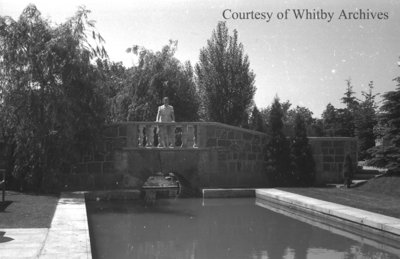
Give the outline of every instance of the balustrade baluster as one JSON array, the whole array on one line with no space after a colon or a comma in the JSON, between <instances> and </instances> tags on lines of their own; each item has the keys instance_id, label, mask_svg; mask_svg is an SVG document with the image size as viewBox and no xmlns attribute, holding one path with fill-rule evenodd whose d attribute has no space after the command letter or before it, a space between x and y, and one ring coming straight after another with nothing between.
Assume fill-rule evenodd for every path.
<instances>
[{"instance_id":1,"label":"balustrade baluster","mask_svg":"<svg viewBox=\"0 0 400 259\"><path fill-rule=\"evenodd\" d=\"M153 147L154 145L153 146L154 138L154 125L149 124L151 125L146 125L146 134L147 140L146 147Z\"/></svg>"},{"instance_id":2,"label":"balustrade baluster","mask_svg":"<svg viewBox=\"0 0 400 259\"><path fill-rule=\"evenodd\" d=\"M157 143L158 143L157 147L161 147L162 143L161 145L160 129L159 125L158 124L154 127L156 127L156 131Z\"/></svg>"},{"instance_id":3,"label":"balustrade baluster","mask_svg":"<svg viewBox=\"0 0 400 259\"><path fill-rule=\"evenodd\" d=\"M139 124L138 127L139 132L138 135L138 146L140 147L144 147L144 135L143 130L144 132L145 125L141 124Z\"/></svg>"},{"instance_id":4,"label":"balustrade baluster","mask_svg":"<svg viewBox=\"0 0 400 259\"><path fill-rule=\"evenodd\" d=\"M182 126L181 142L182 142L181 146L182 148L186 148L187 147L187 143L188 131L187 129L188 125L187 124Z\"/></svg>"},{"instance_id":5,"label":"balustrade baluster","mask_svg":"<svg viewBox=\"0 0 400 259\"><path fill-rule=\"evenodd\" d=\"M198 148L198 135L199 125L192 123L153 123L155 124L147 123L138 123L135 130L138 134L132 134L132 137L135 136L138 143L137 147L154 147L157 142L156 138L158 138L158 146L163 142L159 133L159 127L165 127L165 131L170 133L169 139L169 143L165 143L167 147L174 147L178 146L181 148Z\"/></svg>"}]
</instances>

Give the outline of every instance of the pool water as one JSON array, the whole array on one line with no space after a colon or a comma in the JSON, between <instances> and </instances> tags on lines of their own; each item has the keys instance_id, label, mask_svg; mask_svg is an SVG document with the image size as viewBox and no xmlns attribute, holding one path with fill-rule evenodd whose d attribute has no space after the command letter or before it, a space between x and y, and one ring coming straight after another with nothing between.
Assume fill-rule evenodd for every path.
<instances>
[{"instance_id":1,"label":"pool water","mask_svg":"<svg viewBox=\"0 0 400 259\"><path fill-rule=\"evenodd\" d=\"M264 258L399 258L396 248L383 250L358 241L345 237L255 205L255 199L242 198L240 199L165 199L157 200L153 206L147 207L140 201L87 201L87 206L93 258L101 258L182 259Z\"/></svg>"}]
</instances>

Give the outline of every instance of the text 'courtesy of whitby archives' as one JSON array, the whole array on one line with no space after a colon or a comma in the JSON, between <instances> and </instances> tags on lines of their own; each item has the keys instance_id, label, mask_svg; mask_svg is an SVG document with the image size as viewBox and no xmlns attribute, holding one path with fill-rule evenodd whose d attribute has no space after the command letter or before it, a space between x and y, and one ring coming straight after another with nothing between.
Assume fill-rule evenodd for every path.
<instances>
[{"instance_id":1,"label":"text 'courtesy of whitby archives'","mask_svg":"<svg viewBox=\"0 0 400 259\"><path fill-rule=\"evenodd\" d=\"M226 20L256 20L261 21L270 22L275 19L280 20L311 20L331 22L336 19L337 20L389 20L389 13L386 11L374 11L370 9L357 9L350 11L342 9L342 10L338 12L323 10L325 9L286 9L282 11L275 12L271 11L237 11L228 8L223 10L222 17Z\"/></svg>"}]
</instances>

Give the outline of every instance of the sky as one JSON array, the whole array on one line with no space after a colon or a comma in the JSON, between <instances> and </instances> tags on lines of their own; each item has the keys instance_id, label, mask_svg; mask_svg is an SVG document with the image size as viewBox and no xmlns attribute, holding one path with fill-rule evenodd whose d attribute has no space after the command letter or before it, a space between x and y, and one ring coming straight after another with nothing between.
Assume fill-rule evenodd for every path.
<instances>
[{"instance_id":1,"label":"sky","mask_svg":"<svg viewBox=\"0 0 400 259\"><path fill-rule=\"evenodd\" d=\"M255 84L257 89L254 99L258 108L264 108L271 104L276 95L283 101L289 100L294 107L298 105L307 107L313 112L315 117L320 117L327 104L332 103L336 108L344 107L340 100L346 89L346 80L350 78L357 97L362 98L361 91L367 91L369 82L374 81L374 92L382 93L396 89L395 77L400 76L400 1L394 0L330 0L324 1L308 0L304 1L294 0L245 0L165 0L127 1L77 0L59 1L37 0L0 0L0 15L17 18L29 3L35 4L44 17L49 19L56 24L62 23L76 12L78 7L83 5L91 11L90 18L96 21L96 27L106 41L105 47L112 61L122 61L126 67L134 65L134 57L126 52L126 48L138 45L157 52L172 39L178 41L177 58L183 62L189 60L193 65L197 63L200 51L206 44L219 21L225 21L231 33L236 28L245 52L249 57L250 67L256 75ZM296 11L309 11L309 16L296 17ZM236 18L247 15L247 19Z\"/></svg>"}]
</instances>

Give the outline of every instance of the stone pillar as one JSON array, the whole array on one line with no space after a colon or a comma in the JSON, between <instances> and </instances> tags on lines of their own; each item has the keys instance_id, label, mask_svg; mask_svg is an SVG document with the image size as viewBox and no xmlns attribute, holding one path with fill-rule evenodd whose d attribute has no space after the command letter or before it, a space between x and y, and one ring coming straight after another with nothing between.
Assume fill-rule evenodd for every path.
<instances>
[{"instance_id":1,"label":"stone pillar","mask_svg":"<svg viewBox=\"0 0 400 259\"><path fill-rule=\"evenodd\" d=\"M169 147L175 147L176 139L176 134L175 134L176 129L176 125L174 122L173 124L166 126L171 128L170 129L171 134L169 136L169 142L171 143L168 143Z\"/></svg>"}]
</instances>

